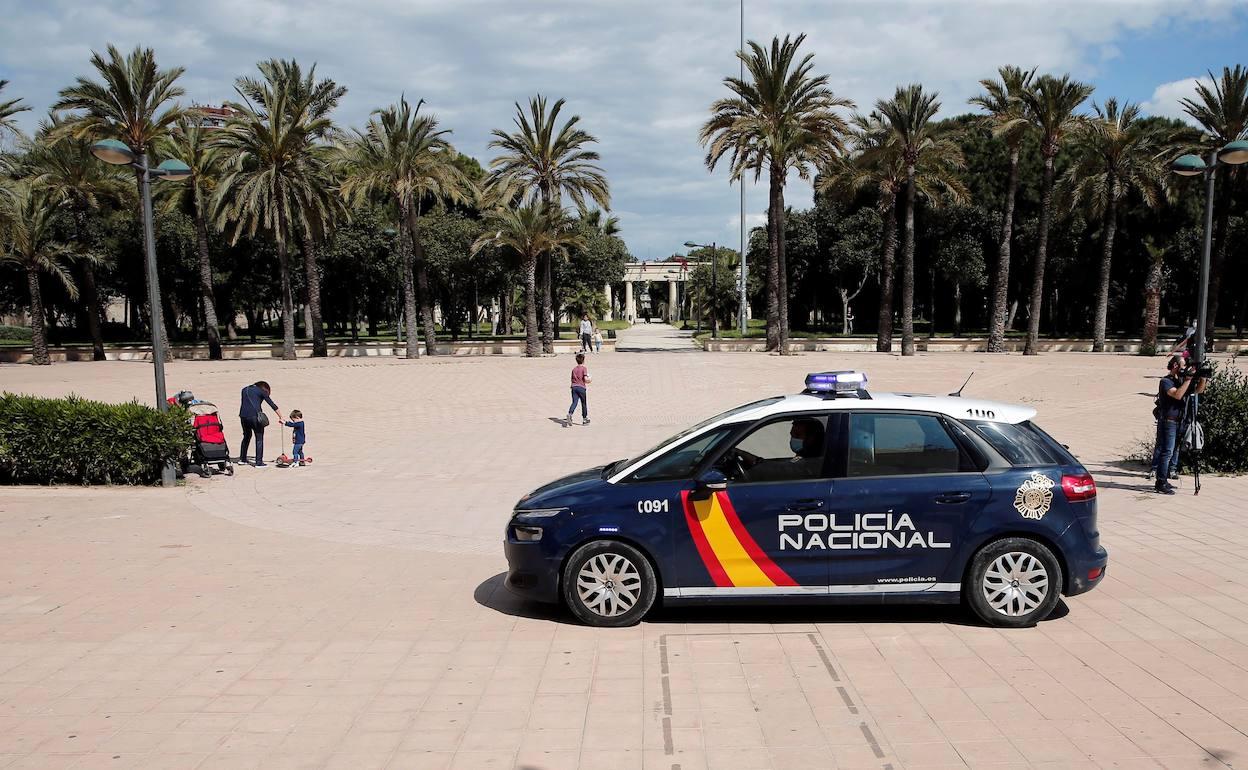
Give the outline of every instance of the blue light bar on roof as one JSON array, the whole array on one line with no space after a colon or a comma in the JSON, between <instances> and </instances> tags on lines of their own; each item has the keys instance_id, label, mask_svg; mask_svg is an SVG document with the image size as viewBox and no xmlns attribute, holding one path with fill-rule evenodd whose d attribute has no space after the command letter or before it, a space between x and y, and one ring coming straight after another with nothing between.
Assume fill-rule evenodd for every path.
<instances>
[{"instance_id":1,"label":"blue light bar on roof","mask_svg":"<svg viewBox=\"0 0 1248 770\"><path fill-rule=\"evenodd\" d=\"M852 393L865 388L867 383L867 377L865 373L858 371L837 371L833 372L821 372L808 374L805 380L806 391L824 393Z\"/></svg>"}]
</instances>

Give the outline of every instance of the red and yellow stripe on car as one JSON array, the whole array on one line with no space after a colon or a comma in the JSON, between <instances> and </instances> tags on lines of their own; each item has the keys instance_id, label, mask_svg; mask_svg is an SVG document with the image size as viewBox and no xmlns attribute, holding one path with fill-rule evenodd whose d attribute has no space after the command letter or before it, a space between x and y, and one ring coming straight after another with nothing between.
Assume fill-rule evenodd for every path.
<instances>
[{"instance_id":1,"label":"red and yellow stripe on car","mask_svg":"<svg viewBox=\"0 0 1248 770\"><path fill-rule=\"evenodd\" d=\"M726 491L717 491L704 499L693 499L687 490L681 495L687 523L698 552L716 587L777 587L798 585L758 545L739 518Z\"/></svg>"}]
</instances>

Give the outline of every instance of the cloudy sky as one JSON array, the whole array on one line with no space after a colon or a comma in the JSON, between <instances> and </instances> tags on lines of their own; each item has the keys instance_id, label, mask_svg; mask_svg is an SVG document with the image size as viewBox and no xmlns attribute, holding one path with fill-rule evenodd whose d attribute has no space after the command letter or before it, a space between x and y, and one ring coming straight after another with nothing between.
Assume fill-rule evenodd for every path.
<instances>
[{"instance_id":1,"label":"cloudy sky","mask_svg":"<svg viewBox=\"0 0 1248 770\"><path fill-rule=\"evenodd\" d=\"M137 44L154 47L161 66L184 65L187 99L212 105L232 97L231 83L265 57L295 57L350 88L338 117L343 124L360 125L371 109L398 100L423 98L449 129L458 148L487 164L490 129L510 126L514 102L538 93L563 98L597 139L612 188L613 211L620 219L633 254L647 260L680 251L685 240L737 243L738 201L724 171L707 172L696 133L711 101L725 93L721 78L737 71L738 0L579 0L575 2L428 0L0 0L0 78L11 80L4 97L22 97L35 109L22 120L28 130L73 76L87 73L89 52L112 43L126 50ZM1181 117L1178 99L1191 93L1194 79L1228 64L1248 63L1248 2L1224 0L1139 0L994 2L854 0L745 0L745 35L751 40L804 31L818 71L829 74L834 91L867 107L902 83L918 81L942 94L943 116L963 112L979 81L1007 63L1069 73L1095 84L1097 100L1112 96L1143 103L1151 113ZM766 206L765 188L747 185L747 223L760 222ZM810 188L794 180L787 190L792 205L808 205Z\"/></svg>"}]
</instances>

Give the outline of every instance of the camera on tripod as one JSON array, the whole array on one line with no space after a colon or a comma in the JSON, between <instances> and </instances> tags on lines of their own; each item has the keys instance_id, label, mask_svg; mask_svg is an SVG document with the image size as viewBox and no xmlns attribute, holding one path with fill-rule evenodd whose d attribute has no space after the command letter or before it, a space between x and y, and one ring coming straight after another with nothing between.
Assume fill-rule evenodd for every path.
<instances>
[{"instance_id":1,"label":"camera on tripod","mask_svg":"<svg viewBox=\"0 0 1248 770\"><path fill-rule=\"evenodd\" d=\"M1188 378L1210 378L1213 374L1213 367L1211 363L1207 361L1201 361L1199 362L1190 362L1185 366L1181 372L1181 376Z\"/></svg>"}]
</instances>

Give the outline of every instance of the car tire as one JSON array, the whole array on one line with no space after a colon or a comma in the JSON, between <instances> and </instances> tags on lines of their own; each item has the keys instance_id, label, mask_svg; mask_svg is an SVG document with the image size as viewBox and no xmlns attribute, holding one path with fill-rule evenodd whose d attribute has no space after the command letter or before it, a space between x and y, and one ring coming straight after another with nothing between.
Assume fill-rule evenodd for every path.
<instances>
[{"instance_id":1,"label":"car tire","mask_svg":"<svg viewBox=\"0 0 1248 770\"><path fill-rule=\"evenodd\" d=\"M601 627L622 627L636 624L653 606L657 593L657 580L649 560L637 549L625 543L609 540L596 540L581 546L566 561L561 578L563 600L575 616L586 625Z\"/></svg>"},{"instance_id":2,"label":"car tire","mask_svg":"<svg viewBox=\"0 0 1248 770\"><path fill-rule=\"evenodd\" d=\"M1048 546L1027 538L1011 537L994 541L981 548L974 556L963 587L963 595L978 617L989 625L1008 628L1030 627L1049 616L1060 599L1063 582L1062 567Z\"/></svg>"}]
</instances>

